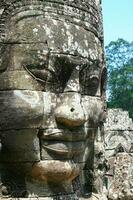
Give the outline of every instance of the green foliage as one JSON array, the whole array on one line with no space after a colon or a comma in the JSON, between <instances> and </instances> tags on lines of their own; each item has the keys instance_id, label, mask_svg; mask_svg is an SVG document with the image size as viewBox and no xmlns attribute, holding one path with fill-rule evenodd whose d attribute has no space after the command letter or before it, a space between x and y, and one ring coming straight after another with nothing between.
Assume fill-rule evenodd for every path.
<instances>
[{"instance_id":1,"label":"green foliage","mask_svg":"<svg viewBox=\"0 0 133 200\"><path fill-rule=\"evenodd\" d=\"M130 43L122 39L118 39L117 41L113 42L110 43L106 48L106 54L108 70L108 76L109 74L108 81L108 92L109 90L108 106L111 108L122 108L129 111L130 117L132 117L133 119L133 43Z\"/></svg>"}]
</instances>

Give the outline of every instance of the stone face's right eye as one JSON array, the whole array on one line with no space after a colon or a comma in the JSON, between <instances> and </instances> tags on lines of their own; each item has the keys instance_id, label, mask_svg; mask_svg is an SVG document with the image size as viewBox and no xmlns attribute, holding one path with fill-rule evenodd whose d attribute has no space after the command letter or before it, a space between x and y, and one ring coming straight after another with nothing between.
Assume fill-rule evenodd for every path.
<instances>
[{"instance_id":1,"label":"stone face's right eye","mask_svg":"<svg viewBox=\"0 0 133 200\"><path fill-rule=\"evenodd\" d=\"M68 56L62 55L58 56L54 55L50 57L49 63L47 71L48 71L47 88L47 90L49 90L53 92L61 93L63 92L70 77L73 71L76 66L74 62Z\"/></svg>"},{"instance_id":2,"label":"stone face's right eye","mask_svg":"<svg viewBox=\"0 0 133 200\"><path fill-rule=\"evenodd\" d=\"M35 63L37 64L27 64L23 66L26 71L34 78L39 82L44 83L42 84L46 83L46 80L48 75L47 66L44 64L43 63L41 64L37 63L39 64Z\"/></svg>"},{"instance_id":3,"label":"stone face's right eye","mask_svg":"<svg viewBox=\"0 0 133 200\"><path fill-rule=\"evenodd\" d=\"M84 92L90 94L90 96L96 96L94 95L98 92L97 91L99 84L99 78L96 76L92 76L94 77L88 77L88 80L85 80L85 89L86 91ZM87 91L88 89L88 93Z\"/></svg>"},{"instance_id":4,"label":"stone face's right eye","mask_svg":"<svg viewBox=\"0 0 133 200\"><path fill-rule=\"evenodd\" d=\"M21 67L25 70L35 79L40 83L46 83L46 81L48 73L47 69L48 67L48 50L43 50L46 48L42 46L40 49L38 47L34 46L28 46L28 43L26 47L25 47L26 50L23 52L22 50L22 54ZM21 56L19 55L18 57L20 58ZM27 47L27 49L26 48Z\"/></svg>"}]
</instances>

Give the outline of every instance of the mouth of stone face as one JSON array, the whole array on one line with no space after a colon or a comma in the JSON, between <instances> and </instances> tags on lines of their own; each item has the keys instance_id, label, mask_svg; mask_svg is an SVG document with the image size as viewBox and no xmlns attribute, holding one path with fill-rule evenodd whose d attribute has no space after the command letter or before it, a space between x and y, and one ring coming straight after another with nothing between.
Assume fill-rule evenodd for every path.
<instances>
[{"instance_id":1,"label":"mouth of stone face","mask_svg":"<svg viewBox=\"0 0 133 200\"><path fill-rule=\"evenodd\" d=\"M57 141L72 142L78 142L85 141L87 137L87 136L84 131L85 130L72 130L74 131L66 130L53 129L50 129L42 131L41 138L42 139L44 139L46 141Z\"/></svg>"},{"instance_id":2,"label":"mouth of stone face","mask_svg":"<svg viewBox=\"0 0 133 200\"><path fill-rule=\"evenodd\" d=\"M46 150L48 152L55 153L53 154L60 155L67 155L72 156L82 154L80 153L84 152L85 147L85 143L84 141L78 142L74 142L58 141L44 141L42 145L42 148Z\"/></svg>"},{"instance_id":3,"label":"mouth of stone face","mask_svg":"<svg viewBox=\"0 0 133 200\"><path fill-rule=\"evenodd\" d=\"M56 129L52 130L49 129L44 131L40 138L41 142L41 148L47 152L48 154L52 154L51 153L56 155L70 157L79 155L83 153L85 148L85 143L86 137L84 132L80 130L76 131L60 130Z\"/></svg>"}]
</instances>

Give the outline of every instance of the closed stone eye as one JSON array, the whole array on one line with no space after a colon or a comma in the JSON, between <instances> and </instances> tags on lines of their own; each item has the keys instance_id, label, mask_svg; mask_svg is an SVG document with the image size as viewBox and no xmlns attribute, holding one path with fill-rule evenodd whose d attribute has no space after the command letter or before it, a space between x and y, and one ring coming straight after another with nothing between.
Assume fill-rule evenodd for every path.
<instances>
[{"instance_id":1,"label":"closed stone eye","mask_svg":"<svg viewBox=\"0 0 133 200\"><path fill-rule=\"evenodd\" d=\"M80 73L80 78L79 76L80 80L80 87L81 93L86 95L95 96L98 90L99 86L99 79L98 75L90 75L89 70L89 68L85 70Z\"/></svg>"},{"instance_id":2,"label":"closed stone eye","mask_svg":"<svg viewBox=\"0 0 133 200\"><path fill-rule=\"evenodd\" d=\"M85 79L84 91L85 89L85 94L87 94L91 96L95 96L96 93L98 89L99 84L99 80L98 77L92 76L94 77L89 77L86 81Z\"/></svg>"},{"instance_id":3,"label":"closed stone eye","mask_svg":"<svg viewBox=\"0 0 133 200\"><path fill-rule=\"evenodd\" d=\"M45 65L35 64L26 64L28 65L23 65L23 68L37 81L42 83L46 83L46 78L47 80L48 73L44 66Z\"/></svg>"}]
</instances>

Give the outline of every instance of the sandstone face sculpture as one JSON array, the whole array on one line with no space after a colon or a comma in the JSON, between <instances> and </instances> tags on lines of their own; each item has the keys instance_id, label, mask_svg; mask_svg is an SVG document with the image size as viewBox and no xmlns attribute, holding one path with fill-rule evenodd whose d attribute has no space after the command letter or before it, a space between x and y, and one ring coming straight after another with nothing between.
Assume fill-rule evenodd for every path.
<instances>
[{"instance_id":1,"label":"sandstone face sculpture","mask_svg":"<svg viewBox=\"0 0 133 200\"><path fill-rule=\"evenodd\" d=\"M1 12L0 25L0 126L1 148L0 158L1 166L1 198L17 197L61 199L62 198L75 200L91 196L92 192L96 196L101 195L100 200L102 199L104 184L104 174L106 165L104 157L104 137L103 124L105 116L105 93L106 69L104 64L103 39L101 9L100 0L37 0L7 0L0 3Z\"/></svg>"}]
</instances>

